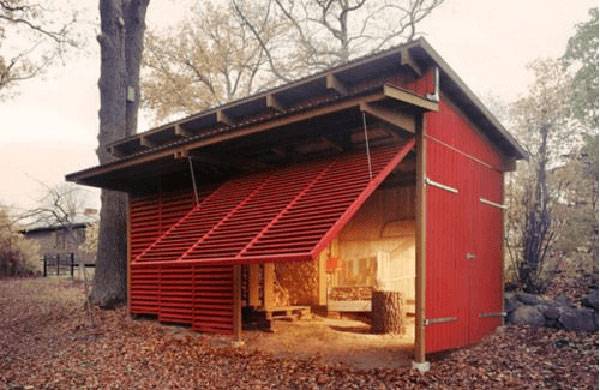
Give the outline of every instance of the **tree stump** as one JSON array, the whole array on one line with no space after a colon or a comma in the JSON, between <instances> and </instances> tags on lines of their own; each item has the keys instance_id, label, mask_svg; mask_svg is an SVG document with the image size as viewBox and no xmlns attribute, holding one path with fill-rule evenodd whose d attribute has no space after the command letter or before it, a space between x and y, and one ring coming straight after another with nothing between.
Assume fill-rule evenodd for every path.
<instances>
[{"instance_id":1,"label":"tree stump","mask_svg":"<svg viewBox=\"0 0 600 390\"><path fill-rule=\"evenodd\" d=\"M401 293L392 291L381 291L373 290L372 297L372 304L371 327L372 333L377 334L396 334L400 335L405 333L403 301Z\"/></svg>"}]
</instances>

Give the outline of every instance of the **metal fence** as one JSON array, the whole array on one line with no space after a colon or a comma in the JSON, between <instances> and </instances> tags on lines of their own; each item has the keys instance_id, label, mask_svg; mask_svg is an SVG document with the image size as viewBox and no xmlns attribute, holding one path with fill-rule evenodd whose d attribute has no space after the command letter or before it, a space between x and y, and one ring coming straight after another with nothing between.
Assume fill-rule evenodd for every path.
<instances>
[{"instance_id":1,"label":"metal fence","mask_svg":"<svg viewBox=\"0 0 600 390\"><path fill-rule=\"evenodd\" d=\"M74 253L56 253L52 254L45 254L42 259L43 265L43 277L54 276L69 276L74 279L76 270L81 266L80 262L75 257ZM90 268L95 269L95 263L82 263L86 269Z\"/></svg>"}]
</instances>

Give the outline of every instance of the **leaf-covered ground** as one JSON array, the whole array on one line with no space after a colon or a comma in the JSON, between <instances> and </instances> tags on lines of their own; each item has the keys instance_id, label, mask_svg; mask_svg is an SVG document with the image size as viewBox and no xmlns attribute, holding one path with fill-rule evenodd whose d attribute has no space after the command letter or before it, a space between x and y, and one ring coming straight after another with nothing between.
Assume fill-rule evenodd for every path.
<instances>
[{"instance_id":1,"label":"leaf-covered ground","mask_svg":"<svg viewBox=\"0 0 600 390\"><path fill-rule=\"evenodd\" d=\"M584 334L552 330L506 327L476 346L436 357L430 373L422 374L406 369L375 369L359 371L342 365L326 364L318 358L300 360L276 358L264 353L250 351L246 348L232 349L217 338L176 331L171 327L162 326L153 321L130 321L123 310L95 313L96 328L90 328L83 307L83 294L80 287L74 287L68 282L60 282L47 279L0 280L0 388L18 389L149 388L167 389L174 388L258 389L267 388L371 388L376 389L399 388L548 388L585 389L598 387L598 333Z\"/></svg>"}]
</instances>

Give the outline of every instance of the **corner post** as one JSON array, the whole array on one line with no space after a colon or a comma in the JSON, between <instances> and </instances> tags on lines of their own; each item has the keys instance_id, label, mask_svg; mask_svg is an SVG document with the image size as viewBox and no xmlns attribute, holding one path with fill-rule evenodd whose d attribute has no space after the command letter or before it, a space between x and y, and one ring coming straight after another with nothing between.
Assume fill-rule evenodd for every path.
<instances>
[{"instance_id":1,"label":"corner post","mask_svg":"<svg viewBox=\"0 0 600 390\"><path fill-rule=\"evenodd\" d=\"M415 343L413 367L424 373L429 370L429 364L426 360L425 326L426 312L426 215L426 161L427 157L426 142L426 133L425 114L417 115L416 138L416 200L415 204L416 208L415 213L416 217L415 252L416 271L415 284L416 309L415 324Z\"/></svg>"}]
</instances>

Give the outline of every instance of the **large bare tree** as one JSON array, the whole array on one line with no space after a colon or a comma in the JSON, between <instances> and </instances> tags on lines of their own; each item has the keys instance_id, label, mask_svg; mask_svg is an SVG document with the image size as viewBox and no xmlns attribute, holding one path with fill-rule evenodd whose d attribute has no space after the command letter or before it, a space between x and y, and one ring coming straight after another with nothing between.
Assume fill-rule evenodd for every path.
<instances>
[{"instance_id":1,"label":"large bare tree","mask_svg":"<svg viewBox=\"0 0 600 390\"><path fill-rule=\"evenodd\" d=\"M101 106L99 114L100 122L97 154L100 164L110 163L114 158L107 150L106 146L110 143L135 133L137 125L137 114L139 102L139 70L143 48L143 38L145 27L145 13L150 0L100 0L101 33L98 37L101 50L101 76L99 83ZM127 259L126 224L127 204L126 194L103 189L101 196L101 220L98 235L98 246L95 281L91 296L92 302L102 307L113 307L126 301Z\"/></svg>"},{"instance_id":2,"label":"large bare tree","mask_svg":"<svg viewBox=\"0 0 600 390\"><path fill-rule=\"evenodd\" d=\"M260 0L251 3L238 0L230 0L238 17L245 23L263 48L272 72L280 79L286 81L298 76L349 61L353 57L381 50L402 42L413 40L418 34L417 25L437 7L442 4L443 0ZM257 3L270 10L269 18L283 21L289 25L288 33L279 35L277 40L266 41L264 33L259 28L262 18L253 18L251 10Z\"/></svg>"},{"instance_id":3,"label":"large bare tree","mask_svg":"<svg viewBox=\"0 0 600 390\"><path fill-rule=\"evenodd\" d=\"M51 64L61 57L69 47L77 45L72 29L77 20L76 13L70 13L53 4L26 0L0 0L0 99L10 96L16 85L21 81L33 78L41 74Z\"/></svg>"},{"instance_id":4,"label":"large bare tree","mask_svg":"<svg viewBox=\"0 0 600 390\"><path fill-rule=\"evenodd\" d=\"M414 38L418 35L417 26L444 0L255 0L251 1L229 0L225 4L207 1L196 7L186 21L171 31L153 31L147 35L144 59L143 104L156 113L156 119L161 120L186 113L191 113L232 100L337 64L346 62L359 55L371 53Z\"/></svg>"}]
</instances>

